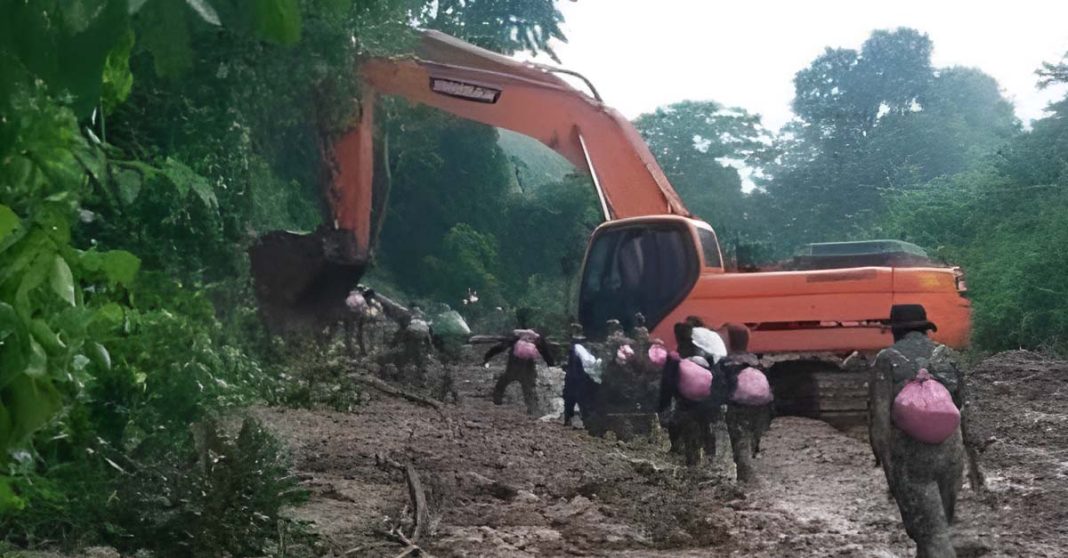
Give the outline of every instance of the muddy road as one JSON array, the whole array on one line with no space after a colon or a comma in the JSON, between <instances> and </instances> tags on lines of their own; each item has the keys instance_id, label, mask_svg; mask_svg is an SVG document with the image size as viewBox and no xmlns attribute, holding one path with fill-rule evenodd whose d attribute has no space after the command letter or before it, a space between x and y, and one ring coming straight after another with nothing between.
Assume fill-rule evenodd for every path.
<instances>
[{"instance_id":1,"label":"muddy road","mask_svg":"<svg viewBox=\"0 0 1068 558\"><path fill-rule=\"evenodd\" d=\"M688 470L665 451L662 439L628 443L590 437L584 431L525 416L516 396L513 404L496 407L487 398L495 369L468 366L456 373L462 403L438 410L371 391L362 396L370 399L353 413L263 408L255 412L291 445L298 472L312 496L306 505L292 512L322 536L316 554L331 556L396 556L405 548L383 533L397 525L411 532L411 505L403 471L385 463L413 464L424 486L430 512L429 531L419 545L434 556L795 556L886 557L911 556L914 551L865 441L808 418L778 417L773 423L757 463L760 482L743 488L734 483L725 432L721 432L714 466ZM963 490L954 540L960 556L1063 556L1068 550L1068 497L1067 364L1020 351L985 360L973 373L980 428L990 444L983 456L991 490L984 495Z\"/></svg>"}]
</instances>

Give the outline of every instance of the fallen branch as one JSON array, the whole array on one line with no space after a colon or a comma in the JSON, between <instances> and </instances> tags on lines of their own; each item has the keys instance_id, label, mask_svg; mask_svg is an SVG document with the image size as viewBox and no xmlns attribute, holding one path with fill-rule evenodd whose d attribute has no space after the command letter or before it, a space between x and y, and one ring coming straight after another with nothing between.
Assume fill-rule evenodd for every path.
<instances>
[{"instance_id":1,"label":"fallen branch","mask_svg":"<svg viewBox=\"0 0 1068 558\"><path fill-rule=\"evenodd\" d=\"M414 467L410 464L405 467L405 474L409 492L409 496L414 505L414 524L411 538L413 542L418 542L421 538L429 524L430 517L425 495L420 479Z\"/></svg>"},{"instance_id":2,"label":"fallen branch","mask_svg":"<svg viewBox=\"0 0 1068 558\"><path fill-rule=\"evenodd\" d=\"M379 466L384 466L404 471L410 499L412 503L413 513L412 537L406 537L399 527L386 533L408 547L398 558L418 550L423 556L430 556L416 544L422 539L430 522L430 514L424 490L419 475L412 464L402 465L386 456L376 453L375 458Z\"/></svg>"},{"instance_id":3,"label":"fallen branch","mask_svg":"<svg viewBox=\"0 0 1068 558\"><path fill-rule=\"evenodd\" d=\"M353 374L352 378L359 382L367 385L389 395L403 398L413 402L431 407L441 412L444 406L443 403L434 399L413 393L407 391L392 385L378 378L364 374Z\"/></svg>"}]
</instances>

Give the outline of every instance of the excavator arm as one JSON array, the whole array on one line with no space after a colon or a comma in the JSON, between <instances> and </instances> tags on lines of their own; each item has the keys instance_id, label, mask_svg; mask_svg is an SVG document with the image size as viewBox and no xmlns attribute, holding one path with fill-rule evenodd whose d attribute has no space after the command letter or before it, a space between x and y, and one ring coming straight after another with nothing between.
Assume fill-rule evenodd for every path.
<instances>
[{"instance_id":1,"label":"excavator arm","mask_svg":"<svg viewBox=\"0 0 1068 558\"><path fill-rule=\"evenodd\" d=\"M569 160L576 168L592 176L606 220L656 214L690 215L638 133L626 118L594 97L577 90L546 67L521 62L471 45L439 32L425 31L416 57L366 59L359 68L363 94L360 119L356 127L338 140L332 152L335 173L330 197L338 227L354 231L363 252L368 250L371 213L371 190L373 106L375 94L399 96L471 120L511 130L537 139Z\"/></svg>"},{"instance_id":2,"label":"excavator arm","mask_svg":"<svg viewBox=\"0 0 1068 558\"><path fill-rule=\"evenodd\" d=\"M439 32L424 31L415 57L364 59L357 67L361 86L360 113L354 127L325 147L324 158L328 169L326 195L331 221L313 236L303 239L291 233L268 233L250 252L260 300L291 305L303 303L321 314L325 306L307 303L316 299L344 297L343 289L353 286L370 260L372 238L374 105L378 95L396 95L464 118L510 130L535 138L570 161L579 170L591 175L605 220L660 214L690 215L633 125L615 110L603 104L591 88L592 95L578 90L546 66L521 62L469 44Z\"/></svg>"}]
</instances>

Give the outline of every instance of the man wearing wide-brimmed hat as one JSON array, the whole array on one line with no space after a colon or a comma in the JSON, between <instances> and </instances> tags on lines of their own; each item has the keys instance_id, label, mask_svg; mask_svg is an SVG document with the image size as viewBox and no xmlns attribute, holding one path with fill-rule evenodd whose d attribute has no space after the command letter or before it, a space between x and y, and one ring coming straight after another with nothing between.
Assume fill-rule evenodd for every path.
<instances>
[{"instance_id":1,"label":"man wearing wide-brimmed hat","mask_svg":"<svg viewBox=\"0 0 1068 558\"><path fill-rule=\"evenodd\" d=\"M957 496L962 482L964 451L961 430L966 417L960 415L960 426L951 423L944 441L933 443L921 441L902 430L892 417L892 409L900 392L920 375L919 381L938 381L952 398L952 403L945 399L949 409L962 409L964 402L964 377L955 351L930 339L927 332L937 330L937 325L928 320L923 306L910 304L892 306L889 325L895 342L891 347L880 352L874 363L870 389L870 435L872 447L885 472L891 493L897 502L906 531L917 544L917 556L921 558L953 558L956 552L950 541L949 526L953 520Z\"/></svg>"}]
</instances>

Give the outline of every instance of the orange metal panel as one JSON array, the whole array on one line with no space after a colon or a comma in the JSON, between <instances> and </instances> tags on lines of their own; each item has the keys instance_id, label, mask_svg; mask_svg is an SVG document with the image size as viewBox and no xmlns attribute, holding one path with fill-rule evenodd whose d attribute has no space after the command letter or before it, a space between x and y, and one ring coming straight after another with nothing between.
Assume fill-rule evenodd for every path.
<instances>
[{"instance_id":1,"label":"orange metal panel","mask_svg":"<svg viewBox=\"0 0 1068 558\"><path fill-rule=\"evenodd\" d=\"M359 258L367 258L369 254L373 189L372 185L373 157L373 120L375 97L373 91L364 95L360 107L361 112L359 122L353 130L333 143L327 156L333 178L327 186L327 195L333 216L335 228L353 231Z\"/></svg>"}]
</instances>

